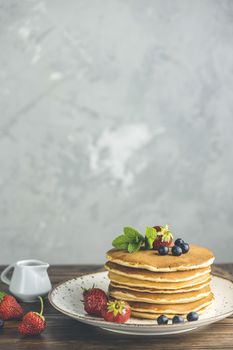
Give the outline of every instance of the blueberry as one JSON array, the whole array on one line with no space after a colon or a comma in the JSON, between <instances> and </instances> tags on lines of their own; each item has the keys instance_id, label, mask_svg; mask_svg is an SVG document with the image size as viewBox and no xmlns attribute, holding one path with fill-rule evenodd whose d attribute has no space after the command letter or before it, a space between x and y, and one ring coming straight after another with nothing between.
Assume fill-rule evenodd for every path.
<instances>
[{"instance_id":1,"label":"blueberry","mask_svg":"<svg viewBox=\"0 0 233 350\"><path fill-rule=\"evenodd\" d=\"M182 250L182 253L187 253L189 250L189 244L187 243L182 243L180 246Z\"/></svg>"},{"instance_id":2,"label":"blueberry","mask_svg":"<svg viewBox=\"0 0 233 350\"><path fill-rule=\"evenodd\" d=\"M176 256L180 256L182 254L182 250L181 247L175 245L175 246L172 247L172 255Z\"/></svg>"},{"instance_id":3,"label":"blueberry","mask_svg":"<svg viewBox=\"0 0 233 350\"><path fill-rule=\"evenodd\" d=\"M197 313L193 311L187 314L187 320L190 321L197 321L199 317L198 313Z\"/></svg>"},{"instance_id":4,"label":"blueberry","mask_svg":"<svg viewBox=\"0 0 233 350\"><path fill-rule=\"evenodd\" d=\"M4 327L4 321L0 319L0 329Z\"/></svg>"},{"instance_id":5,"label":"blueberry","mask_svg":"<svg viewBox=\"0 0 233 350\"><path fill-rule=\"evenodd\" d=\"M176 315L176 316L173 317L172 322L173 324L182 323L184 322L184 318L181 316Z\"/></svg>"},{"instance_id":6,"label":"blueberry","mask_svg":"<svg viewBox=\"0 0 233 350\"><path fill-rule=\"evenodd\" d=\"M159 256L160 255L167 255L169 251L168 247L166 246L160 246L158 249Z\"/></svg>"},{"instance_id":7,"label":"blueberry","mask_svg":"<svg viewBox=\"0 0 233 350\"><path fill-rule=\"evenodd\" d=\"M177 239L176 239L174 243L175 243L176 246L179 246L184 243L183 239L179 238Z\"/></svg>"},{"instance_id":8,"label":"blueberry","mask_svg":"<svg viewBox=\"0 0 233 350\"><path fill-rule=\"evenodd\" d=\"M163 325L168 324L168 320L167 316L163 315L160 315L157 319L158 326L159 325Z\"/></svg>"}]
</instances>

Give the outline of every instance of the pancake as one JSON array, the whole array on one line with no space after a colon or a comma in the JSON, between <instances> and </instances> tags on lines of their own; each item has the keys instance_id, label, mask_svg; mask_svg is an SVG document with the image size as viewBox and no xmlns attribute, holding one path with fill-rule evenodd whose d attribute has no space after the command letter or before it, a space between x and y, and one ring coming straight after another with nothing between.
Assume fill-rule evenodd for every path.
<instances>
[{"instance_id":1,"label":"pancake","mask_svg":"<svg viewBox=\"0 0 233 350\"><path fill-rule=\"evenodd\" d=\"M131 316L137 318L143 319L147 319L156 320L160 315L160 313L153 313L155 314L142 312L134 311L132 309L131 314ZM174 316L174 314L165 313L165 315L169 318L167 319L172 319ZM199 310L198 313L199 315L203 313L207 308L208 306ZM187 315L187 313L181 314L176 313L176 315L177 315L181 316L185 318Z\"/></svg>"},{"instance_id":2,"label":"pancake","mask_svg":"<svg viewBox=\"0 0 233 350\"><path fill-rule=\"evenodd\" d=\"M125 250L112 249L107 252L107 259L112 262L125 266L138 269L145 269L151 271L157 272L182 271L189 270L206 267L210 266L214 260L214 256L212 252L206 248L196 245L191 244L189 252L180 256L174 256L170 254L165 256L158 255L158 252L154 250L147 250L141 249L138 251L133 253L129 253Z\"/></svg>"},{"instance_id":3,"label":"pancake","mask_svg":"<svg viewBox=\"0 0 233 350\"><path fill-rule=\"evenodd\" d=\"M128 301L133 301L149 303L162 304L172 304L185 303L189 303L193 301L201 299L207 296L211 293L210 287L209 285L204 287L199 290L190 292L166 294L162 293L154 293L140 292L113 287L110 283L109 288L109 295L113 298L120 299Z\"/></svg>"},{"instance_id":4,"label":"pancake","mask_svg":"<svg viewBox=\"0 0 233 350\"><path fill-rule=\"evenodd\" d=\"M213 294L211 292L208 296L197 301L192 302L187 304L175 304L171 305L155 304L141 303L133 302L129 302L132 312L136 312L144 314L152 314L154 319L157 315L165 314L174 316L175 315L187 315L188 312L194 311L199 313L207 308L212 302L214 298Z\"/></svg>"},{"instance_id":5,"label":"pancake","mask_svg":"<svg viewBox=\"0 0 233 350\"><path fill-rule=\"evenodd\" d=\"M193 279L188 281L180 282L156 282L139 280L129 277L118 275L109 271L108 276L111 281L121 285L124 285L130 287L146 287L152 290L155 289L167 289L175 291L178 289L182 289L188 287L197 285L201 283L203 283L210 279L210 274L207 274Z\"/></svg>"},{"instance_id":6,"label":"pancake","mask_svg":"<svg viewBox=\"0 0 233 350\"><path fill-rule=\"evenodd\" d=\"M185 287L184 288L175 290L175 291L171 289L151 289L144 287L138 287L122 285L111 281L111 286L122 289L126 289L135 291L153 293L160 293L171 294L175 292L176 293L182 293L194 291L199 290L206 286L208 286L211 280L210 276L209 279L207 279L205 283L198 284L193 286Z\"/></svg>"},{"instance_id":7,"label":"pancake","mask_svg":"<svg viewBox=\"0 0 233 350\"><path fill-rule=\"evenodd\" d=\"M207 267L189 270L176 272L157 272L155 273L148 270L143 269L139 269L128 267L121 265L109 261L104 265L107 270L119 275L130 277L139 280L159 282L175 282L188 281L193 279L204 275L210 273L211 269L210 267Z\"/></svg>"}]
</instances>

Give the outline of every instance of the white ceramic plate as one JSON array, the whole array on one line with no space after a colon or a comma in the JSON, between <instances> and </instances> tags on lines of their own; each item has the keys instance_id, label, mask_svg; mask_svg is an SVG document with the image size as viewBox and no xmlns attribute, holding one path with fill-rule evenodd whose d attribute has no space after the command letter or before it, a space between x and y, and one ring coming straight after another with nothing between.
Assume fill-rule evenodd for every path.
<instances>
[{"instance_id":1,"label":"white ceramic plate","mask_svg":"<svg viewBox=\"0 0 233 350\"><path fill-rule=\"evenodd\" d=\"M220 320L227 317L233 313L233 282L213 275L213 278L211 284L212 290L215 296L215 299L209 308L200 316L198 321L190 322L186 321L182 324L171 324L171 320L168 325L157 325L156 320L143 320L135 318L131 318L126 324L119 324L105 321L104 319L92 316L85 313L82 301L83 297L82 292L82 288L91 288L95 283L95 286L107 291L109 282L106 271L98 273L86 275L72 279L57 286L49 293L49 302L58 310L62 313L80 321L81 322L100 327L107 330L120 333L139 335L159 335L180 333L190 331L197 328Z\"/></svg>"}]
</instances>

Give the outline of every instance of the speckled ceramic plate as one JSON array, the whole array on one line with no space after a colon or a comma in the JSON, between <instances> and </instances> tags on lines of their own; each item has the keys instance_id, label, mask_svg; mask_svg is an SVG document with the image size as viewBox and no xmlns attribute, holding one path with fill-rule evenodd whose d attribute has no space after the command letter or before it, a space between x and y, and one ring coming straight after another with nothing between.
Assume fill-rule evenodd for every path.
<instances>
[{"instance_id":1,"label":"speckled ceramic plate","mask_svg":"<svg viewBox=\"0 0 233 350\"><path fill-rule=\"evenodd\" d=\"M101 318L91 316L85 313L82 301L82 288L91 288L95 283L95 286L107 291L109 282L106 271L98 273L86 275L72 279L57 286L50 292L49 297L50 303L58 310L62 313L80 321L81 322L100 327L107 330L120 333L139 335L157 335L181 333L193 330L197 328L220 320L227 317L233 313L233 282L220 277L214 276L211 283L215 298L215 299L211 305L200 317L198 321L190 322L187 321L182 324L171 324L170 320L168 325L157 325L156 320L144 320L132 318L125 324L120 324L108 322Z\"/></svg>"}]
</instances>

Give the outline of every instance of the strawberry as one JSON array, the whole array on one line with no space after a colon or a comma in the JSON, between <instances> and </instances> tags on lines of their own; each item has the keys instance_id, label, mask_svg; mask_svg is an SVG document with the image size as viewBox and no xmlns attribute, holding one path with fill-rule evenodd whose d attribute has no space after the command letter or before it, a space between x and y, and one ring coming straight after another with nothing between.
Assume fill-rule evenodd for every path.
<instances>
[{"instance_id":1,"label":"strawberry","mask_svg":"<svg viewBox=\"0 0 233 350\"><path fill-rule=\"evenodd\" d=\"M155 226L154 228L155 228L157 232L157 236L153 243L153 247L154 249L158 249L158 247L163 246L171 247L174 245L173 242L173 238L172 234L169 230L168 225L163 226L165 227L160 226L160 227ZM158 232L157 228L161 229Z\"/></svg>"},{"instance_id":2,"label":"strawberry","mask_svg":"<svg viewBox=\"0 0 233 350\"><path fill-rule=\"evenodd\" d=\"M127 302L120 300L114 300L116 301L111 301L107 303L107 307L104 309L103 310L102 315L105 320L110 322L123 323L127 322L131 315L131 310L130 306Z\"/></svg>"},{"instance_id":3,"label":"strawberry","mask_svg":"<svg viewBox=\"0 0 233 350\"><path fill-rule=\"evenodd\" d=\"M23 314L23 310L22 308L13 296L7 294L3 292L0 292L0 319L5 320L14 319L18 319L22 318Z\"/></svg>"},{"instance_id":4,"label":"strawberry","mask_svg":"<svg viewBox=\"0 0 233 350\"><path fill-rule=\"evenodd\" d=\"M102 309L106 307L107 305L108 299L106 294L102 289L96 288L95 289L93 285L92 289L84 290L83 294L84 298L84 310L89 314L97 316L102 316Z\"/></svg>"},{"instance_id":5,"label":"strawberry","mask_svg":"<svg viewBox=\"0 0 233 350\"><path fill-rule=\"evenodd\" d=\"M39 298L41 303L41 309L40 313L34 312L31 311L24 315L24 316L21 322L18 327L19 332L23 335L37 335L43 332L46 326L45 317L44 319L43 312L43 300L40 296Z\"/></svg>"}]
</instances>

